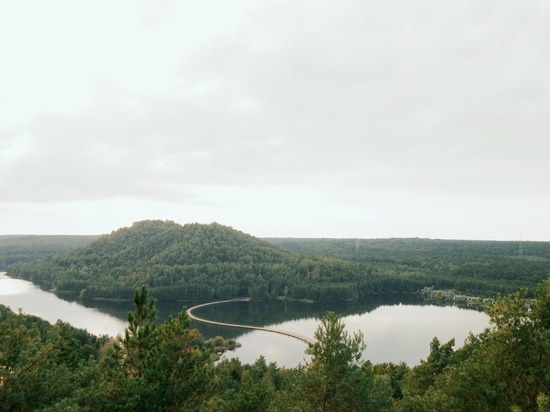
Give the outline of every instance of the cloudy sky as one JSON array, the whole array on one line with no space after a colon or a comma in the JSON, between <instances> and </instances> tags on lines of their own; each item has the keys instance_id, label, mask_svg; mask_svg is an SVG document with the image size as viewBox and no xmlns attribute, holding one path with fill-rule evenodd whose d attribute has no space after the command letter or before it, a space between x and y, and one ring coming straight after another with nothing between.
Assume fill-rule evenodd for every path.
<instances>
[{"instance_id":1,"label":"cloudy sky","mask_svg":"<svg viewBox=\"0 0 550 412\"><path fill-rule=\"evenodd\" d=\"M179 223L216 221L257 236L328 237L418 237L472 239L550 240L550 2L506 0L473 1L405 0L381 1L362 0L106 1L22 1L0 2L0 233L79 234L107 233L142 219L174 220Z\"/></svg>"}]
</instances>

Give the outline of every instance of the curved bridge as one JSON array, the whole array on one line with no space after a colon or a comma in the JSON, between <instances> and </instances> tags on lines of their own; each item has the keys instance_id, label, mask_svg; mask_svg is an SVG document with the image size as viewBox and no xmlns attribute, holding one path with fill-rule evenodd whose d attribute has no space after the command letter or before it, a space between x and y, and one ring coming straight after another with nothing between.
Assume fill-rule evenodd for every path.
<instances>
[{"instance_id":1,"label":"curved bridge","mask_svg":"<svg viewBox=\"0 0 550 412\"><path fill-rule=\"evenodd\" d=\"M192 320L203 323L221 326L264 331L267 332L275 333L287 336L303 341L309 345L313 345L315 341L305 336L291 332L278 329L274 328L253 326L251 325L243 325L239 324L225 323L213 321L198 317L193 315L192 311L198 308L213 305L230 302L241 301L249 301L249 299L234 299L230 300L211 302L194 306L188 309L187 313Z\"/></svg>"}]
</instances>

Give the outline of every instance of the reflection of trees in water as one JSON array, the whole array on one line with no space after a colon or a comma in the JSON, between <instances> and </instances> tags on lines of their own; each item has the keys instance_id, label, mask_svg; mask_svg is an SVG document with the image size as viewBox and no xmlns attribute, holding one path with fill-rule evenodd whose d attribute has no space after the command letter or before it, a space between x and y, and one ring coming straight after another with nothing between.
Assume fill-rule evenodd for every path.
<instances>
[{"instance_id":1,"label":"reflection of trees in water","mask_svg":"<svg viewBox=\"0 0 550 412\"><path fill-rule=\"evenodd\" d=\"M380 306L385 305L410 304L423 305L423 301L419 296L411 294L385 294L383 295L373 295L361 300L346 302L314 302L310 303L288 300L277 300L261 302L232 302L195 309L195 315L220 322L260 326L274 325L289 321L313 318L321 319L329 310L341 316L345 316L370 312ZM192 322L191 326L200 330L206 339L218 336L223 336L227 338L236 338L250 331ZM94 301L91 306L127 322L128 314L132 309L132 302ZM195 306L198 302L183 302L167 303L157 302L158 322L162 323L170 316L175 316L181 311L183 306L190 307Z\"/></svg>"},{"instance_id":2,"label":"reflection of trees in water","mask_svg":"<svg viewBox=\"0 0 550 412\"><path fill-rule=\"evenodd\" d=\"M423 304L422 300L416 295L376 295L367 299L349 302L322 303L318 302L309 303L293 301L239 302L232 302L198 308L194 312L197 316L207 319L226 323L243 324L258 326L276 325L287 321L302 320L313 318L322 318L328 310L344 316L367 313L382 305L411 304ZM192 327L197 327L206 338L218 335L235 339L248 331L221 327L213 325L194 323Z\"/></svg>"},{"instance_id":3,"label":"reflection of trees in water","mask_svg":"<svg viewBox=\"0 0 550 412\"><path fill-rule=\"evenodd\" d=\"M109 314L123 321L128 321L128 315L134 308L134 304L129 300L127 301L88 301L84 303L84 306L97 309L102 312ZM83 303L79 302L81 304Z\"/></svg>"}]
</instances>

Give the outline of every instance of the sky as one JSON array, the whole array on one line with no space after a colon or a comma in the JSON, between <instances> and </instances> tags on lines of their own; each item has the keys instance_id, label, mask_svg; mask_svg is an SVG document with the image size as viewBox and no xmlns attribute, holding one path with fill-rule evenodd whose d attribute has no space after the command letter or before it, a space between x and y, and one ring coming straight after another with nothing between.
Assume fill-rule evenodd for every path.
<instances>
[{"instance_id":1,"label":"sky","mask_svg":"<svg viewBox=\"0 0 550 412\"><path fill-rule=\"evenodd\" d=\"M0 1L0 234L103 234L145 219L171 220L182 224L218 222L258 237L386 238L393 237L499 240L550 240L550 1L339 0L127 1Z\"/></svg>"}]
</instances>

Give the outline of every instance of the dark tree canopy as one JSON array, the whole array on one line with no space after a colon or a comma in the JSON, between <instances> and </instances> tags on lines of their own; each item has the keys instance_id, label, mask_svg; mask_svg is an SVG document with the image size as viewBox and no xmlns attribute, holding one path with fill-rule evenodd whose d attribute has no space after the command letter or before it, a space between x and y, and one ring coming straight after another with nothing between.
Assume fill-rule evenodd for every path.
<instances>
[{"instance_id":1,"label":"dark tree canopy","mask_svg":"<svg viewBox=\"0 0 550 412\"><path fill-rule=\"evenodd\" d=\"M217 223L180 225L170 221L151 220L138 222L73 248L39 254L40 258L28 257L8 266L8 274L30 280L59 294L68 293L84 299L104 298L127 299L136 287L146 285L153 296L160 300L204 301L242 297L263 301L280 297L291 299L305 299L317 301L345 301L375 294L399 292L414 293L427 286L433 286L437 289L454 289L466 294L490 297L526 288L531 297L536 287L550 272L550 242L505 242L411 239L260 239Z\"/></svg>"},{"instance_id":2,"label":"dark tree canopy","mask_svg":"<svg viewBox=\"0 0 550 412\"><path fill-rule=\"evenodd\" d=\"M478 335L471 335L460 349L454 350L454 340L443 344L436 339L432 341L428 358L416 367L387 363L374 365L361 357L365 342L361 332L348 333L339 315L329 312L320 320L313 344L306 350L312 359L305 365L289 369L279 367L261 357L252 365L228 357L220 361L216 353L220 338L206 342L197 331L189 328L189 318L184 309L176 316L155 327L155 306L144 286L134 292L135 309L129 315L126 333L116 338L96 337L61 322L52 325L36 317L17 314L0 305L0 409L12 411L268 411L386 411L390 412L433 411L467 412L472 411L549 411L548 371L550 367L550 278L538 286L535 300L526 298L521 292L501 297L490 307L491 327Z\"/></svg>"}]
</instances>

